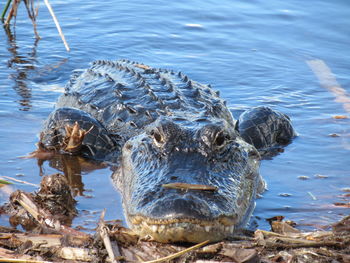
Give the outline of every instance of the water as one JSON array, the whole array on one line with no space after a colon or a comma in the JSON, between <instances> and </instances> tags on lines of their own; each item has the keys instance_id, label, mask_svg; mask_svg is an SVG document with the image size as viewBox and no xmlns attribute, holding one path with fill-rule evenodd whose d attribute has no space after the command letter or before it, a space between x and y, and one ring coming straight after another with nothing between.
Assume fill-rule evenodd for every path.
<instances>
[{"instance_id":1,"label":"water","mask_svg":"<svg viewBox=\"0 0 350 263\"><path fill-rule=\"evenodd\" d=\"M43 4L39 7L38 30L43 39L36 41L23 5L20 6L16 27L7 32L0 30L0 176L9 176L39 185L41 175L58 172L46 162L41 169L36 160L19 158L34 150L42 123L51 111L57 98L62 92L72 70L78 68L86 68L89 62L96 59L114 59L127 58L157 67L164 67L185 72L193 79L203 83L211 83L227 101L230 108L236 114L250 107L260 105L270 106L291 116L299 136L283 153L271 160L262 161L261 173L268 183L268 189L258 201L251 224L267 229L266 217L283 215L307 228L314 228L331 223L350 213L350 209L334 205L334 203L350 203L344 188L350 187L350 119L333 119L335 115L350 115L345 108L349 106L350 90L350 22L348 18L350 4L347 0L327 1L235 1L151 1L84 1L84 5L76 1L51 1L71 49L70 53L66 52L50 16ZM78 203L79 215L73 224L93 228L102 209L107 208L107 219L123 218L120 197L112 185L110 177L111 172L108 168L87 172L73 171ZM325 62L344 92L342 99L336 99L335 94L321 85L306 61L316 60ZM33 191L36 187L20 183L1 189L1 203L7 200L6 192L18 189ZM7 216L1 216L0 224L7 224ZM299 176L307 176L308 180L301 180ZM340 137L330 137L334 132Z\"/></svg>"}]
</instances>

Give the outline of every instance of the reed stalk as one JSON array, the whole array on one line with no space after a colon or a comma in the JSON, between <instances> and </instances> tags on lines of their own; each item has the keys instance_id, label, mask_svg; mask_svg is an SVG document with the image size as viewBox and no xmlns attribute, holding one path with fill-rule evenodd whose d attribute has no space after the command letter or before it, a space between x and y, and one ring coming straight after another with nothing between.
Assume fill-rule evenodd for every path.
<instances>
[{"instance_id":1,"label":"reed stalk","mask_svg":"<svg viewBox=\"0 0 350 263\"><path fill-rule=\"evenodd\" d=\"M65 37L62 31L59 23L49 2L48 0L44 0L44 2L48 9L53 19L59 34L63 42L65 47L68 52L70 51L70 49L67 42L66 43Z\"/></svg>"},{"instance_id":2,"label":"reed stalk","mask_svg":"<svg viewBox=\"0 0 350 263\"><path fill-rule=\"evenodd\" d=\"M5 17L10 5L12 1L13 0L7 0L7 2L4 9L3 10L1 15L1 19L4 24L5 28L9 26L11 20L14 16L16 18L18 6L21 0L14 0L14 1L5 22ZM37 39L41 39L37 31L36 16L37 18L38 12L38 8L34 8L34 1L32 0L24 0L27 11L29 17L32 22L35 35ZM48 0L44 0L44 2L47 8L53 19L59 34L63 42L65 47L69 53L70 49L61 28L59 23L49 2Z\"/></svg>"},{"instance_id":3,"label":"reed stalk","mask_svg":"<svg viewBox=\"0 0 350 263\"><path fill-rule=\"evenodd\" d=\"M12 0L8 0L5 6L1 15L1 21L4 22L4 19L9 7Z\"/></svg>"}]
</instances>

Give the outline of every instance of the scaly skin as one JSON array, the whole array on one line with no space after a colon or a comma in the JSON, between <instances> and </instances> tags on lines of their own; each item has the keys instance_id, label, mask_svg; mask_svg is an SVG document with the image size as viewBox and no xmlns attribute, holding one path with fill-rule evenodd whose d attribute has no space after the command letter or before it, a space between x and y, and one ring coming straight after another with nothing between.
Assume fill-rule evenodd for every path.
<instances>
[{"instance_id":1,"label":"scaly skin","mask_svg":"<svg viewBox=\"0 0 350 263\"><path fill-rule=\"evenodd\" d=\"M65 91L58 101L56 109L49 118L41 137L41 147L67 153L67 147L64 142L73 140L69 136L73 126L81 128L82 132L75 128L75 134L84 135L81 148L74 144L74 149L79 149L79 154L86 157L109 162L118 166L112 177L122 195L125 212L128 223L140 236L163 242L200 242L206 240L217 241L231 236L236 229L245 225L253 210L255 197L264 190L264 183L258 172L260 157L259 151L268 151L280 143L287 144L295 134L287 116L265 107L255 108L241 115L239 121L234 120L224 101L207 85L203 85L193 81L183 74L122 60L113 62L109 61L95 61L90 69L74 74ZM182 183L189 185L197 184L215 190L209 191L194 189L172 189L163 185Z\"/></svg>"}]
</instances>

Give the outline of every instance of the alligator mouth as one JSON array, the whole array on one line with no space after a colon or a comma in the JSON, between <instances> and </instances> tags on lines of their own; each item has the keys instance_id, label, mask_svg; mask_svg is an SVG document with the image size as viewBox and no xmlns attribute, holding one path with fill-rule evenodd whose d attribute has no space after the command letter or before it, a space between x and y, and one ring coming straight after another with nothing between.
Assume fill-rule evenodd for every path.
<instances>
[{"instance_id":1,"label":"alligator mouth","mask_svg":"<svg viewBox=\"0 0 350 263\"><path fill-rule=\"evenodd\" d=\"M236 226L234 218L226 216L221 216L213 220L204 220L184 218L172 219L154 219L138 215L138 216L129 217L130 223L131 221L133 231L141 237L148 240L152 240L164 243L181 242L199 243L207 240L214 242L227 238L233 235Z\"/></svg>"}]
</instances>

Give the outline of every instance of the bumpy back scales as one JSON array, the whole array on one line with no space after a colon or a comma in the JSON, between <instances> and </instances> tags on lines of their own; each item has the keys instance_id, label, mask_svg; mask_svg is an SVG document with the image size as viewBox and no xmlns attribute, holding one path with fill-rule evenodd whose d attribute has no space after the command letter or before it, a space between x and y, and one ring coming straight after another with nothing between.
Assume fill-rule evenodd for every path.
<instances>
[{"instance_id":1,"label":"bumpy back scales","mask_svg":"<svg viewBox=\"0 0 350 263\"><path fill-rule=\"evenodd\" d=\"M168 70L152 68L142 64L125 60L118 61L95 61L90 68L82 72L76 71L67 86L64 94L57 103L57 108L64 107L75 107L89 113L102 123L111 133L116 133L127 139L139 133L142 128L151 123L161 116L168 116L176 122L181 122L182 126L192 125L197 122L205 122L211 117L220 119L234 125L234 121L223 100L208 86L200 84L191 80L181 72L176 73Z\"/></svg>"}]
</instances>

